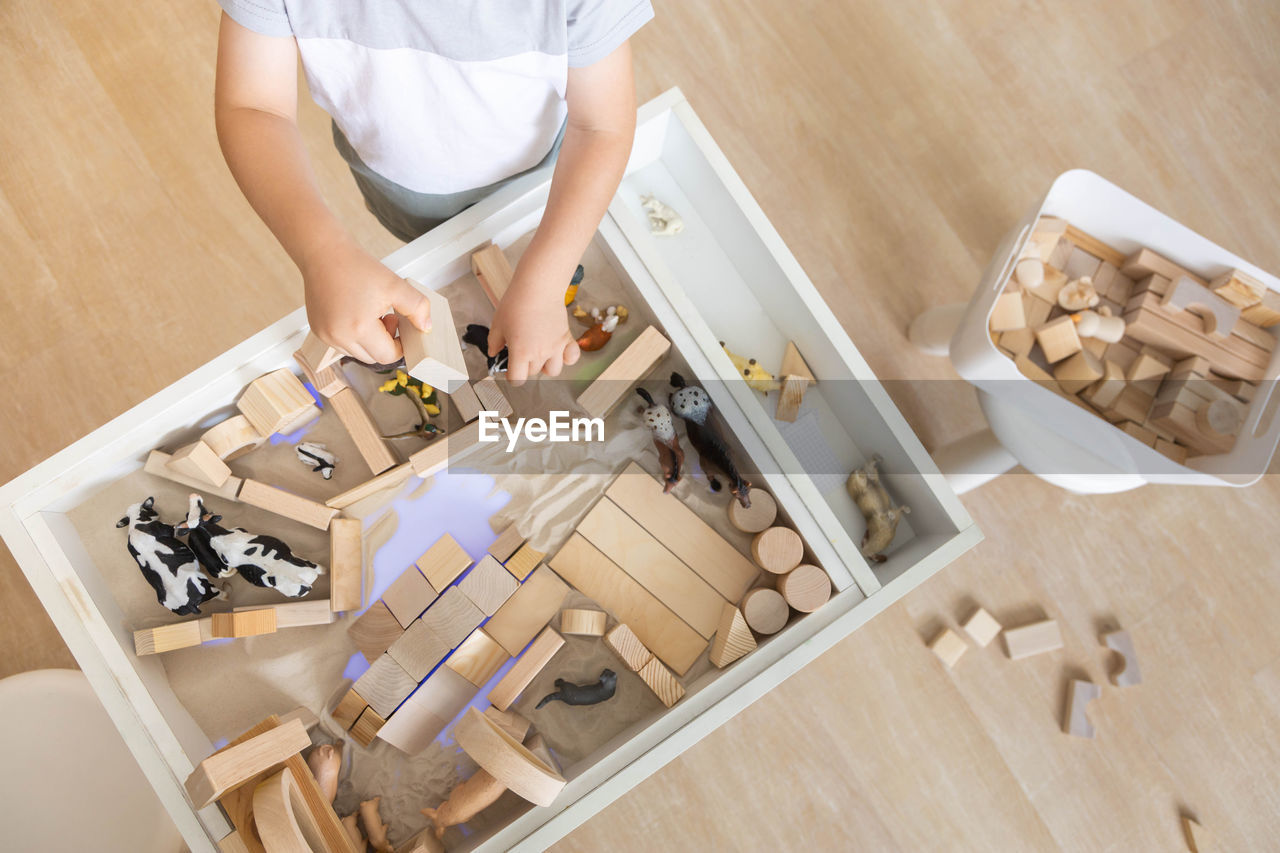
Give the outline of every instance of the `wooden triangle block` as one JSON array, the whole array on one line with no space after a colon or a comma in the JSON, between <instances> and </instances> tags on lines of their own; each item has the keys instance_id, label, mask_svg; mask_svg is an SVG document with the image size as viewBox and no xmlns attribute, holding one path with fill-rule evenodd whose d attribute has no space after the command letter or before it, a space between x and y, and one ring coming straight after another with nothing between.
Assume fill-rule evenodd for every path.
<instances>
[{"instance_id":1,"label":"wooden triangle block","mask_svg":"<svg viewBox=\"0 0 1280 853\"><path fill-rule=\"evenodd\" d=\"M709 661L718 668L723 668L756 648L756 641L740 610L734 604L726 603L723 608L719 624L710 648Z\"/></svg>"},{"instance_id":2,"label":"wooden triangle block","mask_svg":"<svg viewBox=\"0 0 1280 853\"><path fill-rule=\"evenodd\" d=\"M788 341L778 375L782 382L775 416L779 421L794 422L802 403L804 394L810 384L817 381L793 342Z\"/></svg>"},{"instance_id":3,"label":"wooden triangle block","mask_svg":"<svg viewBox=\"0 0 1280 853\"><path fill-rule=\"evenodd\" d=\"M398 328L404 352L406 372L425 383L446 393L450 393L468 381L468 375L453 317L447 299L437 292L414 283L430 304L431 329L426 332L419 331L410 321L400 317Z\"/></svg>"}]
</instances>

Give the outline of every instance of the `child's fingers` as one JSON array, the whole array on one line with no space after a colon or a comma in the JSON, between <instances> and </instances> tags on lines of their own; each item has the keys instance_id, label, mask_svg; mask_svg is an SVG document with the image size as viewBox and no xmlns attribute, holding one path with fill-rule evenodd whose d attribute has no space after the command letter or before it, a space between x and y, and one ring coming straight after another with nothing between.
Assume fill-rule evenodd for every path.
<instances>
[{"instance_id":1,"label":"child's fingers","mask_svg":"<svg viewBox=\"0 0 1280 853\"><path fill-rule=\"evenodd\" d=\"M357 340L371 358L371 363L386 364L392 364L400 360L403 356L403 351L398 339L393 338L381 321L367 323Z\"/></svg>"},{"instance_id":2,"label":"child's fingers","mask_svg":"<svg viewBox=\"0 0 1280 853\"><path fill-rule=\"evenodd\" d=\"M430 312L430 304L426 297L402 279L399 279L392 295L392 305L396 312L408 319L421 331L429 331L431 327Z\"/></svg>"},{"instance_id":3,"label":"child's fingers","mask_svg":"<svg viewBox=\"0 0 1280 853\"><path fill-rule=\"evenodd\" d=\"M527 358L518 358L520 359L509 358L507 377L508 382L514 386L521 386L527 379L530 372L530 364Z\"/></svg>"},{"instance_id":4,"label":"child's fingers","mask_svg":"<svg viewBox=\"0 0 1280 853\"><path fill-rule=\"evenodd\" d=\"M563 353L554 353L545 363L542 367L542 373L550 377L555 377L559 376L563 368Z\"/></svg>"},{"instance_id":5,"label":"child's fingers","mask_svg":"<svg viewBox=\"0 0 1280 853\"><path fill-rule=\"evenodd\" d=\"M576 341L570 340L563 350L562 361L565 366L570 366L574 364L579 360L581 352L580 348Z\"/></svg>"},{"instance_id":6,"label":"child's fingers","mask_svg":"<svg viewBox=\"0 0 1280 853\"><path fill-rule=\"evenodd\" d=\"M495 325L489 329L487 356L492 358L497 356L506 345L506 341L505 336L500 326Z\"/></svg>"}]
</instances>

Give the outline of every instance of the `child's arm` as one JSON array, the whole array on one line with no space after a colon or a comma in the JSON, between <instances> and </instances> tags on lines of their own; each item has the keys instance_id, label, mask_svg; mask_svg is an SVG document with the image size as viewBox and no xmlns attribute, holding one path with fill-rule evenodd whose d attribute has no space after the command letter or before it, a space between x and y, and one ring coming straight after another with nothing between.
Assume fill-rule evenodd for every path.
<instances>
[{"instance_id":1,"label":"child's arm","mask_svg":"<svg viewBox=\"0 0 1280 853\"><path fill-rule=\"evenodd\" d=\"M569 69L567 88L568 120L542 221L518 264L512 282L493 319L489 340L490 354L496 354L504 345L509 347L508 379L516 385L540 371L555 377L565 364L575 363L580 351L569 331L563 296L571 277L603 217L623 175L634 138L636 111L630 48L626 42L606 58L589 66Z\"/></svg>"},{"instance_id":2,"label":"child's arm","mask_svg":"<svg viewBox=\"0 0 1280 853\"><path fill-rule=\"evenodd\" d=\"M402 356L400 346L381 317L394 309L425 330L429 325L429 302L417 291L358 246L324 202L317 186L297 124L297 57L294 39L264 36L239 25L224 13L220 27L215 94L215 119L220 145L231 171L246 198L297 265L303 276L308 316L313 331L327 343L364 362L393 363Z\"/></svg>"}]
</instances>

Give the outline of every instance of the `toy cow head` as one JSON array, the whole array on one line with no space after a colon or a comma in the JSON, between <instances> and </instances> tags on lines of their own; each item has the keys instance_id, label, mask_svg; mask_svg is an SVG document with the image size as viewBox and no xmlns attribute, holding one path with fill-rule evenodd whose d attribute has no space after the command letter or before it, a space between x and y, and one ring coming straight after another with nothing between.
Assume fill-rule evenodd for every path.
<instances>
[{"instance_id":1,"label":"toy cow head","mask_svg":"<svg viewBox=\"0 0 1280 853\"><path fill-rule=\"evenodd\" d=\"M174 527L161 521L154 507L154 497L150 497L129 507L125 516L116 523L118 528L128 528L128 549L146 580L156 592L158 603L179 615L196 615L200 613L199 605L211 599L226 595L200 571L200 566L192 549L178 538Z\"/></svg>"}]
</instances>

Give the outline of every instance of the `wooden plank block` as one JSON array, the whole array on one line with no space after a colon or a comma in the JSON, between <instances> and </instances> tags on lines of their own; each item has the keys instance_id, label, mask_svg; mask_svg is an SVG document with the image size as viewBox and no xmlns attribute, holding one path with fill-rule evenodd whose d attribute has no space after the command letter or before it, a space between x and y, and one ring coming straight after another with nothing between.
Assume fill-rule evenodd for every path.
<instances>
[{"instance_id":1,"label":"wooden plank block","mask_svg":"<svg viewBox=\"0 0 1280 853\"><path fill-rule=\"evenodd\" d=\"M257 448L266 441L266 437L257 432L243 414L236 414L212 426L202 434L201 441L208 445L218 457L224 461L229 461Z\"/></svg>"},{"instance_id":2,"label":"wooden plank block","mask_svg":"<svg viewBox=\"0 0 1280 853\"><path fill-rule=\"evenodd\" d=\"M625 622L651 651L679 675L683 675L706 647L706 640L582 536L576 532L550 562L551 567L568 582L611 612L621 622Z\"/></svg>"},{"instance_id":3,"label":"wooden plank block","mask_svg":"<svg viewBox=\"0 0 1280 853\"><path fill-rule=\"evenodd\" d=\"M185 782L185 787L192 802L198 809L206 807L231 789L237 787L311 745L311 740L301 722L293 721L289 724L279 726L212 755L198 765Z\"/></svg>"},{"instance_id":4,"label":"wooden plank block","mask_svg":"<svg viewBox=\"0 0 1280 853\"><path fill-rule=\"evenodd\" d=\"M536 638L497 684L490 691L489 698L492 705L500 710L507 710L519 695L532 680L547 664L564 643L563 638L554 629L547 627Z\"/></svg>"},{"instance_id":5,"label":"wooden plank block","mask_svg":"<svg viewBox=\"0 0 1280 853\"><path fill-rule=\"evenodd\" d=\"M471 255L471 268L486 295L496 309L508 287L513 276L512 267L501 248L491 243Z\"/></svg>"},{"instance_id":6,"label":"wooden plank block","mask_svg":"<svg viewBox=\"0 0 1280 853\"><path fill-rule=\"evenodd\" d=\"M181 484L200 491L204 495L214 495L232 501L236 501L243 482L239 477L231 476L219 487L212 487L206 482L189 477L168 468L169 454L159 450L154 450L149 453L144 465L144 471L149 474Z\"/></svg>"},{"instance_id":7,"label":"wooden plank block","mask_svg":"<svg viewBox=\"0 0 1280 853\"><path fill-rule=\"evenodd\" d=\"M400 703L416 688L418 681L409 675L388 653L383 653L355 683L352 689L365 699L378 715L384 718L390 717Z\"/></svg>"},{"instance_id":8,"label":"wooden plank block","mask_svg":"<svg viewBox=\"0 0 1280 853\"><path fill-rule=\"evenodd\" d=\"M353 740L362 746L368 747L378 732L386 723L386 719L379 715L372 707L368 707L361 714L349 731Z\"/></svg>"},{"instance_id":9,"label":"wooden plank block","mask_svg":"<svg viewBox=\"0 0 1280 853\"><path fill-rule=\"evenodd\" d=\"M614 503L605 496L579 523L577 531L614 563L639 583L686 623L707 640L714 634L725 599L712 587Z\"/></svg>"},{"instance_id":10,"label":"wooden plank block","mask_svg":"<svg viewBox=\"0 0 1280 853\"><path fill-rule=\"evenodd\" d=\"M412 463L406 462L389 469L358 485L326 500L325 505L337 509L344 509L359 501L378 493L401 485L414 475Z\"/></svg>"},{"instance_id":11,"label":"wooden plank block","mask_svg":"<svg viewBox=\"0 0 1280 853\"><path fill-rule=\"evenodd\" d=\"M511 657L505 650L482 629L477 629L471 633L445 661L445 666L461 675L477 687L482 687L492 678Z\"/></svg>"},{"instance_id":12,"label":"wooden plank block","mask_svg":"<svg viewBox=\"0 0 1280 853\"><path fill-rule=\"evenodd\" d=\"M275 608L265 607L227 613L216 613L211 616L212 636L218 638L239 638L274 633L277 629Z\"/></svg>"},{"instance_id":13,"label":"wooden plank block","mask_svg":"<svg viewBox=\"0 0 1280 853\"><path fill-rule=\"evenodd\" d=\"M1101 695L1101 688L1092 682L1076 679L1071 679L1068 686L1065 712L1063 722L1063 731L1068 734L1081 737L1092 738L1095 732L1093 725L1088 721L1086 714L1086 705Z\"/></svg>"},{"instance_id":14,"label":"wooden plank block","mask_svg":"<svg viewBox=\"0 0 1280 853\"><path fill-rule=\"evenodd\" d=\"M330 346L312 332L309 331L301 346L294 356L300 355L313 370L319 371L339 362L342 357L342 353Z\"/></svg>"},{"instance_id":15,"label":"wooden plank block","mask_svg":"<svg viewBox=\"0 0 1280 853\"><path fill-rule=\"evenodd\" d=\"M281 368L251 381L236 403L238 409L260 435L267 436L299 423L302 417L319 415L314 399L299 379L287 368Z\"/></svg>"},{"instance_id":16,"label":"wooden plank block","mask_svg":"<svg viewBox=\"0 0 1280 853\"><path fill-rule=\"evenodd\" d=\"M398 329L404 352L406 372L430 386L448 393L467 382L468 376L460 340L448 300L436 290L428 288L413 282L430 304L431 329L426 332L420 331L402 316L399 320Z\"/></svg>"},{"instance_id":17,"label":"wooden plank block","mask_svg":"<svg viewBox=\"0 0 1280 853\"><path fill-rule=\"evenodd\" d=\"M567 609L561 612L560 632L564 634L582 636L604 636L607 616L603 611L583 609Z\"/></svg>"},{"instance_id":18,"label":"wooden plank block","mask_svg":"<svg viewBox=\"0 0 1280 853\"><path fill-rule=\"evenodd\" d=\"M420 619L416 619L408 627L388 648L386 653L406 672L417 682L427 677L429 673L449 655L452 647L433 632L430 627Z\"/></svg>"},{"instance_id":19,"label":"wooden plank block","mask_svg":"<svg viewBox=\"0 0 1280 853\"><path fill-rule=\"evenodd\" d=\"M658 697L666 707L670 708L684 695L685 690L675 677L658 659L653 658L638 673L641 678Z\"/></svg>"},{"instance_id":20,"label":"wooden plank block","mask_svg":"<svg viewBox=\"0 0 1280 853\"><path fill-rule=\"evenodd\" d=\"M349 689L330 714L335 722L345 730L350 728L363 711L368 706L368 702L354 689Z\"/></svg>"},{"instance_id":21,"label":"wooden plank block","mask_svg":"<svg viewBox=\"0 0 1280 853\"><path fill-rule=\"evenodd\" d=\"M1125 255L1107 244L1071 225L1066 228L1064 236L1076 247L1083 250L1105 262L1109 263L1116 267L1122 266L1126 260Z\"/></svg>"},{"instance_id":22,"label":"wooden plank block","mask_svg":"<svg viewBox=\"0 0 1280 853\"><path fill-rule=\"evenodd\" d=\"M382 601L376 601L358 618L348 628L349 636L366 659L371 664L386 651L404 632L404 628L395 618Z\"/></svg>"},{"instance_id":23,"label":"wooden plank block","mask_svg":"<svg viewBox=\"0 0 1280 853\"><path fill-rule=\"evenodd\" d=\"M330 609L335 612L359 610L363 605L363 572L362 523L360 519L334 518L329 525L330 543Z\"/></svg>"},{"instance_id":24,"label":"wooden plank block","mask_svg":"<svg viewBox=\"0 0 1280 853\"><path fill-rule=\"evenodd\" d=\"M468 567L472 564L472 559L450 534L446 533L439 538L416 562L417 567L435 590L442 592Z\"/></svg>"},{"instance_id":25,"label":"wooden plank block","mask_svg":"<svg viewBox=\"0 0 1280 853\"><path fill-rule=\"evenodd\" d=\"M495 614L485 624L485 630L511 655L518 655L530 641L559 611L562 603L568 592L568 586L553 572L544 565L533 573Z\"/></svg>"},{"instance_id":26,"label":"wooden plank block","mask_svg":"<svg viewBox=\"0 0 1280 853\"><path fill-rule=\"evenodd\" d=\"M1204 285L1208 283L1205 279L1195 275L1184 268L1148 249L1144 248L1127 257L1124 262L1117 265L1123 273L1136 280L1142 279L1154 273L1172 281L1183 275L1188 276L1198 283Z\"/></svg>"},{"instance_id":27,"label":"wooden plank block","mask_svg":"<svg viewBox=\"0 0 1280 853\"><path fill-rule=\"evenodd\" d=\"M524 543L525 539L515 524L509 524L487 549L487 553L499 561L505 563Z\"/></svg>"},{"instance_id":28,"label":"wooden plank block","mask_svg":"<svg viewBox=\"0 0 1280 853\"><path fill-rule=\"evenodd\" d=\"M1270 290L1266 290L1260 303L1249 307L1242 310L1242 318L1264 329L1273 327L1280 323L1280 293Z\"/></svg>"},{"instance_id":29,"label":"wooden plank block","mask_svg":"<svg viewBox=\"0 0 1280 853\"><path fill-rule=\"evenodd\" d=\"M654 326L649 326L605 369L577 399L578 406L591 417L604 417L629 393L633 385L642 379L669 350L671 344Z\"/></svg>"},{"instance_id":30,"label":"wooden plank block","mask_svg":"<svg viewBox=\"0 0 1280 853\"><path fill-rule=\"evenodd\" d=\"M252 479L246 479L241 487L239 498L242 502L269 511L286 518L323 530L327 530L332 519L338 514L338 510Z\"/></svg>"},{"instance_id":31,"label":"wooden plank block","mask_svg":"<svg viewBox=\"0 0 1280 853\"><path fill-rule=\"evenodd\" d=\"M759 575L759 569L694 512L673 495L663 494L663 484L632 461L605 491L606 496L621 508L644 528L652 533L660 534L664 545L712 586L726 599L736 604ZM764 493L752 489L752 499Z\"/></svg>"},{"instance_id":32,"label":"wooden plank block","mask_svg":"<svg viewBox=\"0 0 1280 853\"><path fill-rule=\"evenodd\" d=\"M515 577L522 581L526 580L542 561L545 556L544 553L533 548L526 542L508 559L504 563L505 568Z\"/></svg>"},{"instance_id":33,"label":"wooden plank block","mask_svg":"<svg viewBox=\"0 0 1280 853\"><path fill-rule=\"evenodd\" d=\"M949 669L953 668L961 657L968 649L967 643L957 634L949 628L944 628L929 642L928 647Z\"/></svg>"},{"instance_id":34,"label":"wooden plank block","mask_svg":"<svg viewBox=\"0 0 1280 853\"><path fill-rule=\"evenodd\" d=\"M431 604L436 598L438 593L415 566L410 566L384 591L381 600L391 614L402 627L408 628Z\"/></svg>"},{"instance_id":35,"label":"wooden plank block","mask_svg":"<svg viewBox=\"0 0 1280 853\"><path fill-rule=\"evenodd\" d=\"M463 423L468 423L477 419L481 408L481 403L475 391L469 383L462 383L448 395L458 412Z\"/></svg>"},{"instance_id":36,"label":"wooden plank block","mask_svg":"<svg viewBox=\"0 0 1280 853\"><path fill-rule=\"evenodd\" d=\"M167 463L168 468L180 474L216 487L223 486L231 475L231 470L206 442L199 440L176 451L172 454Z\"/></svg>"},{"instance_id":37,"label":"wooden plank block","mask_svg":"<svg viewBox=\"0 0 1280 853\"><path fill-rule=\"evenodd\" d=\"M483 713L488 717L501 729L518 742L524 742L532 725L530 721L519 714L509 710L503 710L490 706Z\"/></svg>"},{"instance_id":38,"label":"wooden plank block","mask_svg":"<svg viewBox=\"0 0 1280 853\"><path fill-rule=\"evenodd\" d=\"M756 641L740 610L735 604L725 603L709 653L709 661L718 668L723 668L756 648Z\"/></svg>"},{"instance_id":39,"label":"wooden plank block","mask_svg":"<svg viewBox=\"0 0 1280 853\"><path fill-rule=\"evenodd\" d=\"M1131 300L1123 318L1126 323L1126 337L1157 347L1172 356L1183 357L1198 355L1206 359L1215 371L1223 375L1253 381L1261 381L1265 375L1267 357L1257 358L1252 353L1262 351L1255 347L1251 350L1230 347L1230 338L1226 343L1215 341L1179 324L1174 317L1147 307L1139 300L1147 299L1149 294Z\"/></svg>"},{"instance_id":40,"label":"wooden plank block","mask_svg":"<svg viewBox=\"0 0 1280 853\"><path fill-rule=\"evenodd\" d=\"M354 389L346 388L328 398L329 408L335 413L373 475L380 474L398 463L396 457L383 438L380 431L359 395Z\"/></svg>"},{"instance_id":41,"label":"wooden plank block","mask_svg":"<svg viewBox=\"0 0 1280 853\"><path fill-rule=\"evenodd\" d=\"M492 616L514 593L520 584L498 560L487 554L458 582L458 587L485 616Z\"/></svg>"},{"instance_id":42,"label":"wooden plank block","mask_svg":"<svg viewBox=\"0 0 1280 853\"><path fill-rule=\"evenodd\" d=\"M1059 626L1055 620L1049 619L1013 628L1005 629L1004 633L1006 648L1009 658L1015 660L1063 648L1063 643Z\"/></svg>"},{"instance_id":43,"label":"wooden plank block","mask_svg":"<svg viewBox=\"0 0 1280 853\"><path fill-rule=\"evenodd\" d=\"M449 450L449 441L451 434L438 437L424 448L412 454L408 460L416 476L424 479L447 467L450 459Z\"/></svg>"},{"instance_id":44,"label":"wooden plank block","mask_svg":"<svg viewBox=\"0 0 1280 853\"><path fill-rule=\"evenodd\" d=\"M456 648L470 633L484 621L485 616L457 587L449 587L420 618L432 632L452 648Z\"/></svg>"},{"instance_id":45,"label":"wooden plank block","mask_svg":"<svg viewBox=\"0 0 1280 853\"><path fill-rule=\"evenodd\" d=\"M491 375L473 384L472 388L480 402L482 410L496 413L498 417L507 417L513 414L514 410L499 385L495 377Z\"/></svg>"},{"instance_id":46,"label":"wooden plank block","mask_svg":"<svg viewBox=\"0 0 1280 853\"><path fill-rule=\"evenodd\" d=\"M203 642L198 618L197 619L133 631L135 653L139 656L162 653L173 650L199 645Z\"/></svg>"},{"instance_id":47,"label":"wooden plank block","mask_svg":"<svg viewBox=\"0 0 1280 853\"><path fill-rule=\"evenodd\" d=\"M988 611L979 606L973 612L963 623L962 627L978 646L984 648L988 646L1004 628Z\"/></svg>"}]
</instances>

